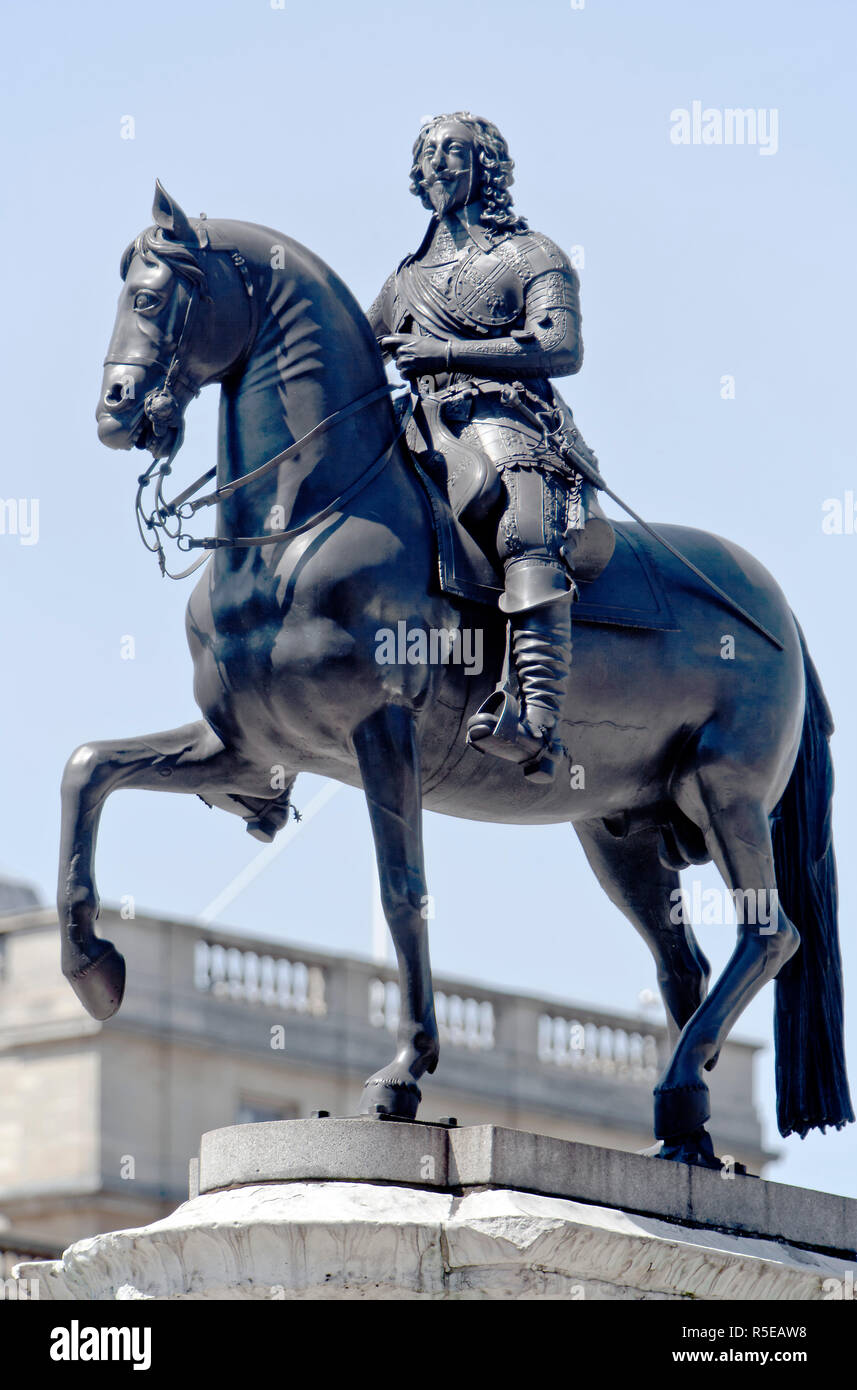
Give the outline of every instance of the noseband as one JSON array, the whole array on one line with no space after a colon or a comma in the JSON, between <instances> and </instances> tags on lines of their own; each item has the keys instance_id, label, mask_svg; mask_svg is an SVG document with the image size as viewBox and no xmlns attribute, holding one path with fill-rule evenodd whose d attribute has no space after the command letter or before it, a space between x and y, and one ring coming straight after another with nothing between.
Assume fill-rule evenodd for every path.
<instances>
[{"instance_id":1,"label":"noseband","mask_svg":"<svg viewBox=\"0 0 857 1390\"><path fill-rule=\"evenodd\" d=\"M157 437L163 436L170 427L179 431L178 447L181 445L183 409L172 388L184 388L189 400L198 397L201 387L182 366L194 327L199 301L202 296L199 282L192 284L185 309L184 319L169 362L165 367L160 357L148 357L142 354L129 355L121 360L106 358L103 365L139 365L145 367L163 367L165 371L164 382L149 391L144 398L143 411ZM201 226L198 231L199 251L214 250L228 254L239 273L242 285L247 295L250 309L248 333L237 364L242 363L248 354L257 330L256 300L254 296L254 286L244 258L238 250L227 246L212 248L206 230ZM177 451L175 447L171 452L171 459Z\"/></svg>"}]
</instances>

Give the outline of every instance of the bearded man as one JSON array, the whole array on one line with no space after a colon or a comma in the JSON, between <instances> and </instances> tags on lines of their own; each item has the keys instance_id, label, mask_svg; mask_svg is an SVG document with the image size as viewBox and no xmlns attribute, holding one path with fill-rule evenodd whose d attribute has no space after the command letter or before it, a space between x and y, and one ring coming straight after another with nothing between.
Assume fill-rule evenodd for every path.
<instances>
[{"instance_id":1,"label":"bearded man","mask_svg":"<svg viewBox=\"0 0 857 1390\"><path fill-rule=\"evenodd\" d=\"M510 192L513 166L506 143L495 125L468 112L437 116L421 128L413 150L411 190L433 214L420 247L391 274L368 314L381 348L410 382L416 399L415 422L429 438L428 457L445 461L448 490L454 510L474 534L487 526L506 584L498 604L508 616L520 698L494 693L468 722L467 741L477 750L522 763L525 775L540 783L552 779L563 750L557 734L571 663L571 601L578 595L573 576L592 578L609 561L614 539L612 529L567 456L570 445L597 470L597 461L580 438L569 409L549 379L579 372L583 355L578 277L565 254L545 236L532 232L513 208Z\"/></svg>"}]
</instances>

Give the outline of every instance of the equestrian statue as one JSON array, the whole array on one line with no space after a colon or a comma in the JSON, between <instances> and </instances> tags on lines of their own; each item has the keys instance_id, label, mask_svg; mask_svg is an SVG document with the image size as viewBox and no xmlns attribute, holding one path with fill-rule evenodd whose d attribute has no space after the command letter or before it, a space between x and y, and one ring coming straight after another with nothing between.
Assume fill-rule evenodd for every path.
<instances>
[{"instance_id":1,"label":"equestrian statue","mask_svg":"<svg viewBox=\"0 0 857 1390\"><path fill-rule=\"evenodd\" d=\"M251 835L269 842L289 820L294 781L303 770L363 789L373 831L384 912L395 944L402 1000L395 1056L365 1083L361 1112L415 1118L422 1075L434 1072L440 1055L429 955L421 811L509 824L571 823L602 886L652 950L672 1049L654 1092L654 1130L665 1158L719 1168L710 1137L707 1075L740 1013L767 982L775 981L777 1113L783 1136L853 1121L843 1051L843 1001L831 811L831 715L797 620L772 576L741 547L697 528L605 518L597 494L616 498L550 378L575 373L582 359L578 278L564 253L514 213L508 147L491 123L461 112L425 123L414 146L411 186L432 211L424 242L392 275L367 316L328 265L285 234L247 222L190 216L157 184L153 220L122 255L120 298L97 410L98 438L111 449L148 451L153 461L138 478L137 521L166 574L168 536L200 572L185 613L200 719L173 730L83 744L65 768L58 901L64 972L89 1013L104 1021L121 1006L126 965L114 945L99 936L94 857L100 814L111 792L133 788L190 794L243 819ZM713 860L739 907L765 903L768 911L739 911L735 950L710 992L710 970L680 900L680 870ZM221 385L217 465L174 497L166 496L189 402L209 383ZM379 633L402 630L424 639L392 659L379 657ZM453 657L467 635L479 634L484 658L478 671ZM393 400L384 360L394 360L407 388ZM185 530L197 512L214 517L204 537ZM558 895L570 889L556 860L548 867Z\"/></svg>"}]
</instances>

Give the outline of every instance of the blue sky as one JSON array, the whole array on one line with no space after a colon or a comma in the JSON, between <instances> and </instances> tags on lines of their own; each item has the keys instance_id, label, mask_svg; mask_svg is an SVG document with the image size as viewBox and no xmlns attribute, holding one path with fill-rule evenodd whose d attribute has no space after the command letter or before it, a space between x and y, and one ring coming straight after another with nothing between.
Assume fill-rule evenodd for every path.
<instances>
[{"instance_id":1,"label":"blue sky","mask_svg":"<svg viewBox=\"0 0 857 1390\"><path fill-rule=\"evenodd\" d=\"M851 598L857 566L857 535L822 532L823 503L857 489L854 442L854 9L848 2L687 5L686 0L587 0L580 11L566 1L406 4L238 0L152 0L144 7L46 2L8 16L4 119L2 498L39 499L39 543L0 534L5 656L1 871L34 881L50 900L56 871L59 776L68 753L84 739L168 728L196 717L182 617L188 591L163 582L136 537L132 504L139 459L100 448L92 418L118 290L118 255L149 219L156 175L188 210L269 224L306 243L331 263L365 304L423 231L425 214L406 186L411 142L424 114L465 106L498 122L517 162L516 201L533 225L567 248L580 247L586 364L566 392L612 486L653 521L681 521L729 536L758 555L779 581L801 620L835 715L836 812L853 1077L857 1078L857 876L850 850L857 828L857 724ZM516 829L465 824L428 815L426 832L437 970L634 1012L654 973L647 951L601 893L567 827ZM223 924L344 951L370 952L371 868L369 826L360 794L344 789L224 914ZM194 917L258 852L236 820L208 812L193 798L118 795L105 813L98 865L103 898L133 894L140 908ZM757 1080L768 1140L785 1153L772 1177L857 1195L857 1130L780 1143L773 1124L770 987L744 1014L736 1033L769 1044ZM777 147L672 144L670 113L694 103L777 112ZM177 472L190 480L213 462L216 394L210 390L192 409ZM707 927L699 935L718 966L735 940L731 927ZM296 804L308 805L320 785L299 781ZM121 638L131 634L137 657L121 659ZM734 376L734 400L721 398L723 376ZM135 138L120 138L130 115Z\"/></svg>"}]
</instances>

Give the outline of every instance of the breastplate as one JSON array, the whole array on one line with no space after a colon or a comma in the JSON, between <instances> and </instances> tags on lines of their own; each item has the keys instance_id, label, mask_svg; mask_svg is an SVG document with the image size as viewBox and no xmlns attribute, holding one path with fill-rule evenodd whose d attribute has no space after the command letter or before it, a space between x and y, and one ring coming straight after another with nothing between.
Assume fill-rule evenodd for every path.
<instances>
[{"instance_id":1,"label":"breastplate","mask_svg":"<svg viewBox=\"0 0 857 1390\"><path fill-rule=\"evenodd\" d=\"M501 252L471 247L457 255L434 261L411 262L410 272L415 278L414 287L424 302L435 305L435 311L457 325L462 333L475 332L480 335L507 329L521 314L524 307L527 278L524 259L502 247ZM410 308L407 291L397 277L394 319L398 331Z\"/></svg>"},{"instance_id":2,"label":"breastplate","mask_svg":"<svg viewBox=\"0 0 857 1390\"><path fill-rule=\"evenodd\" d=\"M458 315L478 329L498 329L509 325L520 316L525 300L525 283L513 264L495 251L484 251L474 248L458 264L452 274L448 290L448 295Z\"/></svg>"}]
</instances>

